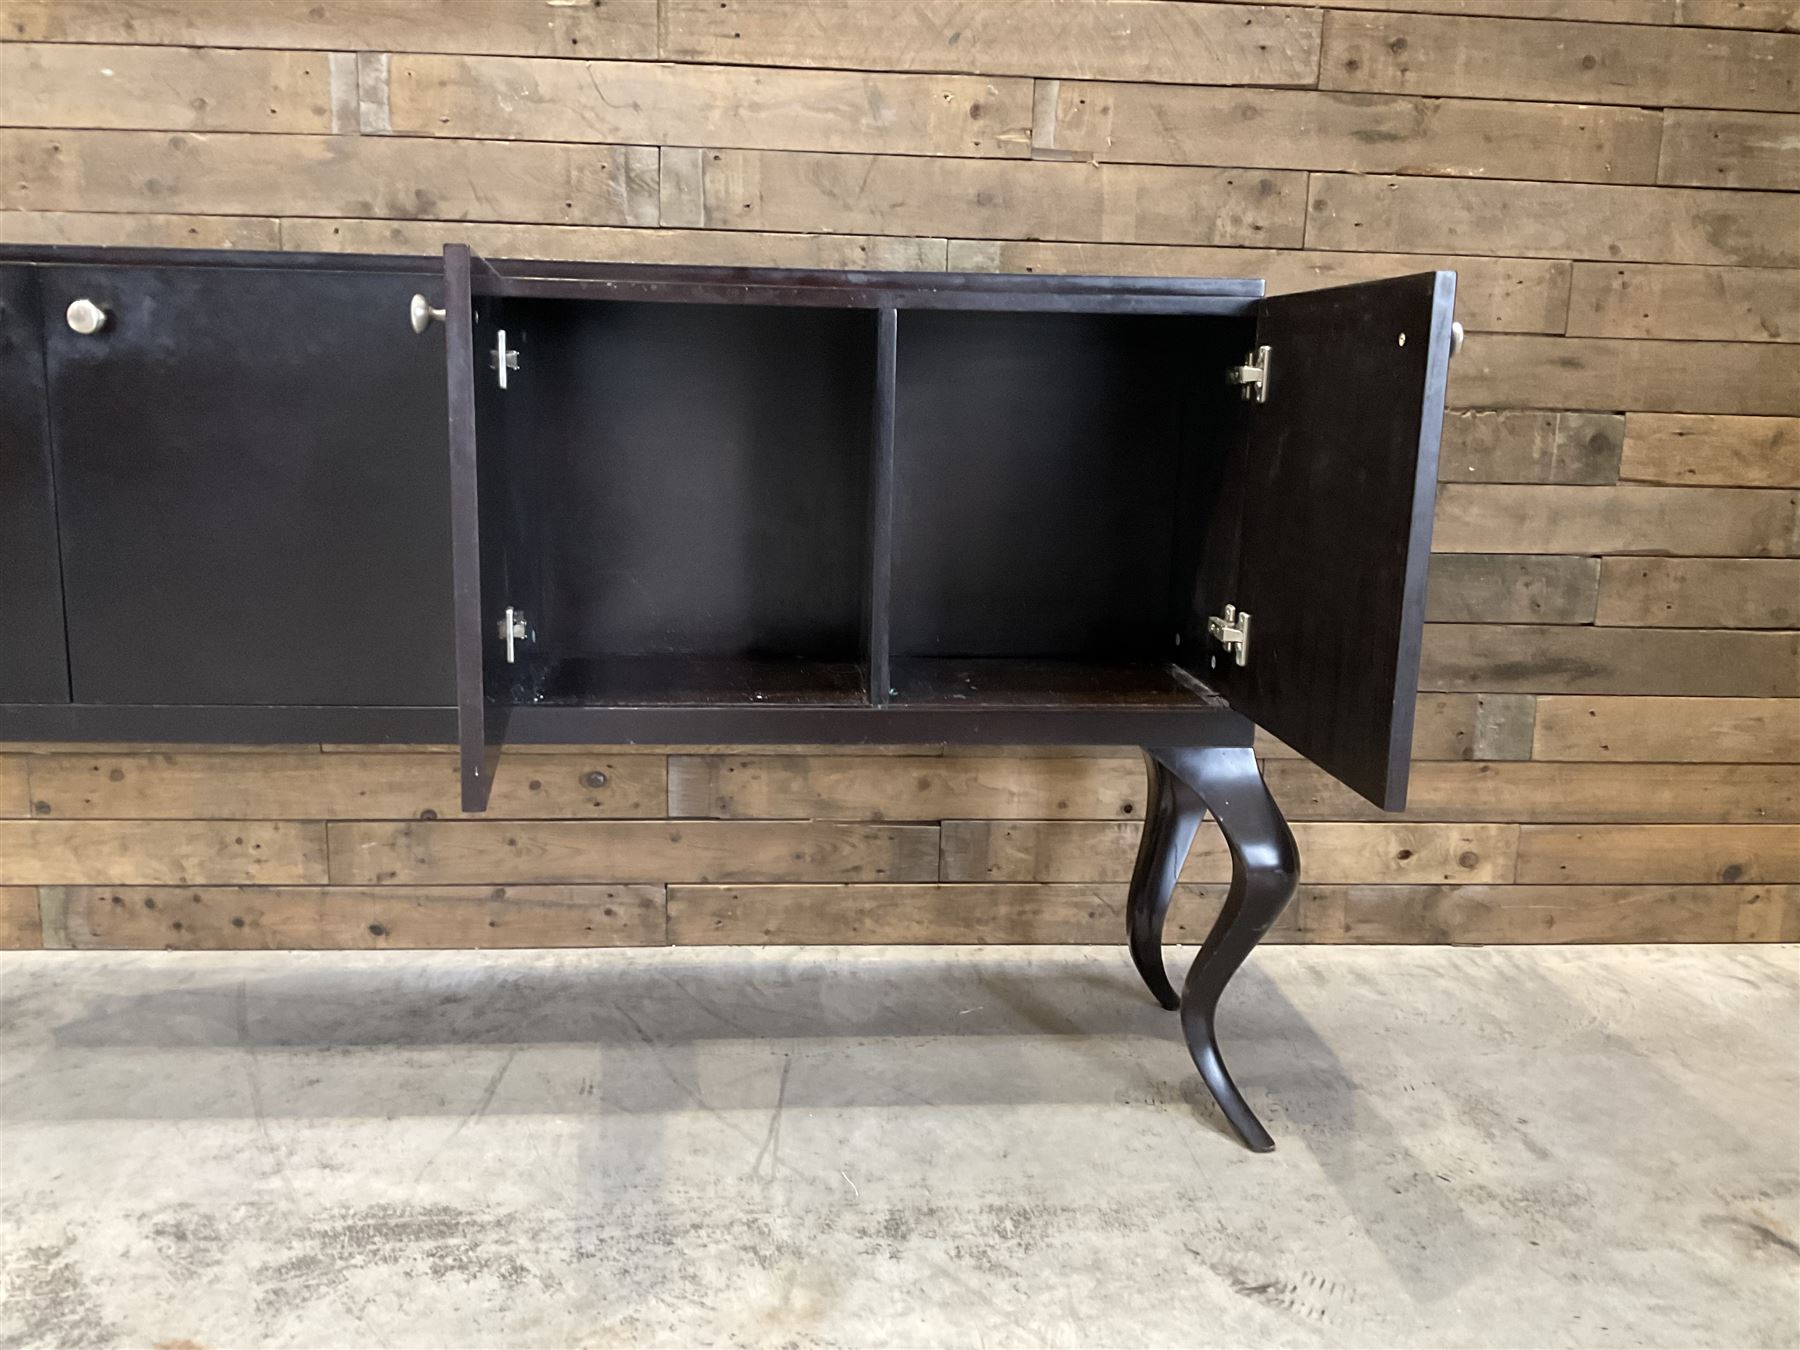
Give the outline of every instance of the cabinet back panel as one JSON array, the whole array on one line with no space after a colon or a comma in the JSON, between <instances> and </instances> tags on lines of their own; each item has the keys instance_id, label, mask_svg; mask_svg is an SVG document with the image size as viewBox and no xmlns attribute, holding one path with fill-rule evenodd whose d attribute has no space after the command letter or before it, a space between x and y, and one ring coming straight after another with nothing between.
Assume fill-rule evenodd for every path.
<instances>
[{"instance_id":1,"label":"cabinet back panel","mask_svg":"<svg viewBox=\"0 0 1800 1350\"><path fill-rule=\"evenodd\" d=\"M892 644L897 657L1068 657L1121 661L1166 659L1173 650L1175 571L1205 513L1194 508L1185 460L1214 453L1203 352L1219 344L1219 321L1165 316L907 311L899 314Z\"/></svg>"},{"instance_id":2,"label":"cabinet back panel","mask_svg":"<svg viewBox=\"0 0 1800 1350\"><path fill-rule=\"evenodd\" d=\"M643 303L543 302L511 303L505 317L523 332L522 365L507 413L524 418L540 522L539 537L509 541L512 549L537 550L542 613L536 623L540 648L546 656L692 655L854 660L860 659L875 354L875 315L866 311Z\"/></svg>"},{"instance_id":3,"label":"cabinet back panel","mask_svg":"<svg viewBox=\"0 0 1800 1350\"><path fill-rule=\"evenodd\" d=\"M0 702L66 703L69 695L55 503L47 436L44 366L40 350L38 281L31 267L0 268Z\"/></svg>"},{"instance_id":4,"label":"cabinet back panel","mask_svg":"<svg viewBox=\"0 0 1800 1350\"><path fill-rule=\"evenodd\" d=\"M224 704L442 704L452 700L445 397L441 346L413 336L404 318L417 276L211 268L114 268L82 266L42 269L54 453L59 479L71 677L76 702ZM62 315L75 297L91 298L114 316L104 331L87 337L71 332Z\"/></svg>"}]
</instances>

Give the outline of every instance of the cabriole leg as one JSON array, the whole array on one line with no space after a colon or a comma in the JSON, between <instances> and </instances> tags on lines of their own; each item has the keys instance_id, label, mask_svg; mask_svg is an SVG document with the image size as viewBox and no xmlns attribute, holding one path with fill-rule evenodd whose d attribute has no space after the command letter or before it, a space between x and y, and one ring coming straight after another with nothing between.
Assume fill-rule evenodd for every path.
<instances>
[{"instance_id":1,"label":"cabriole leg","mask_svg":"<svg viewBox=\"0 0 1800 1350\"><path fill-rule=\"evenodd\" d=\"M1179 1004L1185 1037L1201 1076L1234 1130L1248 1147L1261 1153L1273 1149L1273 1142L1236 1087L1220 1055L1215 1032L1216 1007L1227 984L1288 903L1298 883L1298 856L1291 832L1266 787L1250 747L1151 749L1151 803L1129 905L1132 951L1138 968L1165 1006L1176 1006L1145 965L1148 955L1158 976L1162 976L1161 952L1156 948L1168 899L1200 818L1209 809L1221 827L1232 861L1232 877L1222 910L1187 976ZM1170 823L1159 828L1167 795Z\"/></svg>"}]
</instances>

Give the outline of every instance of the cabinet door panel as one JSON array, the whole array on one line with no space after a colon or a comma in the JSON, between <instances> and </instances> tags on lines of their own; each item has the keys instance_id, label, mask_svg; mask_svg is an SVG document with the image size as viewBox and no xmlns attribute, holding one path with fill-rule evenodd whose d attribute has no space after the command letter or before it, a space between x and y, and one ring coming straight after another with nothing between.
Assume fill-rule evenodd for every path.
<instances>
[{"instance_id":1,"label":"cabinet door panel","mask_svg":"<svg viewBox=\"0 0 1800 1350\"><path fill-rule=\"evenodd\" d=\"M69 697L55 503L46 426L45 387L37 274L30 266L0 267L0 703L67 702Z\"/></svg>"},{"instance_id":2,"label":"cabinet door panel","mask_svg":"<svg viewBox=\"0 0 1800 1350\"><path fill-rule=\"evenodd\" d=\"M1259 308L1256 343L1271 349L1266 401L1251 406L1246 451L1235 472L1243 510L1235 580L1202 585L1210 605L1229 600L1251 615L1247 663L1242 667L1210 640L1207 677L1238 710L1377 804L1397 810L1405 800L1454 295L1454 273L1439 272L1266 299Z\"/></svg>"},{"instance_id":3,"label":"cabinet door panel","mask_svg":"<svg viewBox=\"0 0 1800 1350\"><path fill-rule=\"evenodd\" d=\"M78 703L442 705L452 700L442 349L408 329L407 303L421 276L253 267L88 267L46 268L43 275L53 445L58 467L72 688ZM71 330L64 310L77 297L92 299L111 314L107 327L86 337Z\"/></svg>"}]
</instances>

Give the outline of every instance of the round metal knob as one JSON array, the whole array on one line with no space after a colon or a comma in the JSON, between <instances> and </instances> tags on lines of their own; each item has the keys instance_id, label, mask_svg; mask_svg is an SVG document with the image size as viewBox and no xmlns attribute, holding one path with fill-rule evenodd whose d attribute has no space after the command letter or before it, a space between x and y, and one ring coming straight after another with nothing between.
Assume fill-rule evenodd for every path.
<instances>
[{"instance_id":1,"label":"round metal knob","mask_svg":"<svg viewBox=\"0 0 1800 1350\"><path fill-rule=\"evenodd\" d=\"M446 311L442 308L434 308L424 294L414 294L410 300L409 316L412 329L416 334L423 334L434 320L440 322L445 321Z\"/></svg>"},{"instance_id":2,"label":"round metal knob","mask_svg":"<svg viewBox=\"0 0 1800 1350\"><path fill-rule=\"evenodd\" d=\"M1459 354L1464 346L1465 336L1464 328L1460 321L1453 321L1451 328L1450 355L1453 358Z\"/></svg>"},{"instance_id":3,"label":"round metal knob","mask_svg":"<svg viewBox=\"0 0 1800 1350\"><path fill-rule=\"evenodd\" d=\"M108 312L98 304L86 298L78 298L69 305L66 312L67 325L75 332L82 335L94 335L106 328L110 320Z\"/></svg>"}]
</instances>

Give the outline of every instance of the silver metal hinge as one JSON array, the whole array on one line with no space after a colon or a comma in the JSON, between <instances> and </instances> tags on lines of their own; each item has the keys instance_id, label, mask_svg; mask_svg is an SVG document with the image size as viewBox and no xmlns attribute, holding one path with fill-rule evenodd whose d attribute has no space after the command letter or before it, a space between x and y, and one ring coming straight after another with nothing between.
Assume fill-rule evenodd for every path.
<instances>
[{"instance_id":1,"label":"silver metal hinge","mask_svg":"<svg viewBox=\"0 0 1800 1350\"><path fill-rule=\"evenodd\" d=\"M1241 395L1244 399L1266 404L1271 350L1268 345L1258 347L1245 358L1244 364L1229 368L1227 375L1228 382L1241 386Z\"/></svg>"},{"instance_id":2,"label":"silver metal hinge","mask_svg":"<svg viewBox=\"0 0 1800 1350\"><path fill-rule=\"evenodd\" d=\"M505 645L505 660L510 664L516 661L516 644L534 641L534 636L529 626L526 614L509 605L498 625L499 634Z\"/></svg>"},{"instance_id":3,"label":"silver metal hinge","mask_svg":"<svg viewBox=\"0 0 1800 1350\"><path fill-rule=\"evenodd\" d=\"M1251 614L1247 612L1240 613L1234 605L1226 604L1222 616L1210 616L1207 621L1207 633L1234 655L1236 666L1246 666L1247 660Z\"/></svg>"},{"instance_id":4,"label":"silver metal hinge","mask_svg":"<svg viewBox=\"0 0 1800 1350\"><path fill-rule=\"evenodd\" d=\"M508 388L508 373L519 369L519 353L516 347L509 347L506 329L499 329L497 333L496 346L490 357L492 363L497 372L499 388L504 389Z\"/></svg>"}]
</instances>

